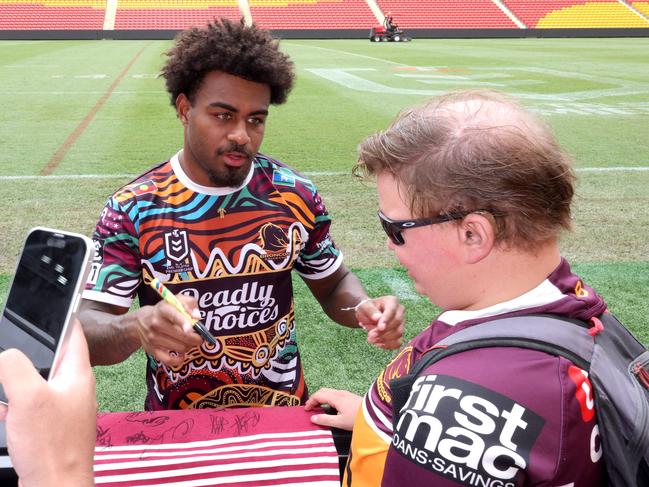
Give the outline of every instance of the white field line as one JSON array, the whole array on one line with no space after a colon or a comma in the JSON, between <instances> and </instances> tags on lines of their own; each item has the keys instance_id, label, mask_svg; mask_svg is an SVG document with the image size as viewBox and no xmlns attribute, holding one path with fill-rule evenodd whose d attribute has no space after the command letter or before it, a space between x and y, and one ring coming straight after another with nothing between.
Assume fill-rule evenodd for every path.
<instances>
[{"instance_id":1,"label":"white field line","mask_svg":"<svg viewBox=\"0 0 649 487\"><path fill-rule=\"evenodd\" d=\"M392 294L398 297L400 301L417 301L422 297L415 291L411 281L393 270L386 270L381 273L381 278L385 284L386 284L390 287Z\"/></svg>"},{"instance_id":2,"label":"white field line","mask_svg":"<svg viewBox=\"0 0 649 487\"><path fill-rule=\"evenodd\" d=\"M0 176L0 180L6 180L10 181L15 180L28 180L55 181L64 180L87 179L132 179L137 175L129 174L104 174L106 175L98 174L72 174L68 175L51 175L45 176L29 175L7 176Z\"/></svg>"},{"instance_id":3,"label":"white field line","mask_svg":"<svg viewBox=\"0 0 649 487\"><path fill-rule=\"evenodd\" d=\"M1 91L0 96L7 95L17 96L22 95L26 96L39 95L104 95L106 91ZM162 89L158 90L117 90L112 92L112 94L119 95L129 95L154 94L159 95L167 92Z\"/></svg>"},{"instance_id":4,"label":"white field line","mask_svg":"<svg viewBox=\"0 0 649 487\"><path fill-rule=\"evenodd\" d=\"M134 179L138 174L70 174L68 175L52 175L44 176L32 175L0 176L0 181L23 180L33 180L50 181L84 179ZM577 168L576 171L586 173L609 172L649 172L649 166L639 166L635 167L595 167ZM351 176L351 171L308 171L302 172L305 176L312 177L341 176Z\"/></svg>"},{"instance_id":5,"label":"white field line","mask_svg":"<svg viewBox=\"0 0 649 487\"><path fill-rule=\"evenodd\" d=\"M355 53L341 50L322 47L291 43L289 42L282 42L282 45L286 45L296 47L305 47L311 49L315 49L320 50L362 58L376 61L391 64L398 66L408 66L408 64L401 63L388 60L360 54Z\"/></svg>"},{"instance_id":6,"label":"white field line","mask_svg":"<svg viewBox=\"0 0 649 487\"><path fill-rule=\"evenodd\" d=\"M0 68L10 68L14 69L19 68L25 68L29 69L38 68L57 68L61 67L59 65L51 64L29 64L24 64L12 65L8 64L0 65Z\"/></svg>"},{"instance_id":7,"label":"white field line","mask_svg":"<svg viewBox=\"0 0 649 487\"><path fill-rule=\"evenodd\" d=\"M8 47L16 45L24 45L42 43L44 44L48 41L36 41L38 40L31 41L23 40L17 41L13 41L3 40L1 41L0 42L0 47ZM55 42L57 41L52 41Z\"/></svg>"},{"instance_id":8,"label":"white field line","mask_svg":"<svg viewBox=\"0 0 649 487\"><path fill-rule=\"evenodd\" d=\"M585 172L589 173L596 172L644 172L649 171L649 166L639 166L637 167L605 167L583 168L577 168L576 171L579 172Z\"/></svg>"}]
</instances>

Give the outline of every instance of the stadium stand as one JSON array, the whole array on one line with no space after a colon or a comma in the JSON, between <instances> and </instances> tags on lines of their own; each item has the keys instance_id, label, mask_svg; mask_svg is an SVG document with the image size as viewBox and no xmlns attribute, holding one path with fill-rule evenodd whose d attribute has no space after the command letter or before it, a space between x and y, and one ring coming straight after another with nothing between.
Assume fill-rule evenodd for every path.
<instances>
[{"instance_id":1,"label":"stadium stand","mask_svg":"<svg viewBox=\"0 0 649 487\"><path fill-rule=\"evenodd\" d=\"M450 0L378 0L377 3L384 13L391 12L396 23L402 28L433 28L437 29L452 28L471 28L482 29L505 28L517 28L513 21L508 18L492 0L468 0L464 1Z\"/></svg>"},{"instance_id":2,"label":"stadium stand","mask_svg":"<svg viewBox=\"0 0 649 487\"><path fill-rule=\"evenodd\" d=\"M268 29L368 29L377 24L376 19L365 0L304 0L300 1L284 0L248 0L253 20L258 26Z\"/></svg>"},{"instance_id":3,"label":"stadium stand","mask_svg":"<svg viewBox=\"0 0 649 487\"><path fill-rule=\"evenodd\" d=\"M241 19L241 13L239 9L237 0L119 0L115 20L115 30L176 30L198 25L203 25L215 17L225 17L235 20Z\"/></svg>"},{"instance_id":4,"label":"stadium stand","mask_svg":"<svg viewBox=\"0 0 649 487\"><path fill-rule=\"evenodd\" d=\"M554 0L532 1L526 0L502 0L505 5L522 21L530 28L622 28L649 27L649 22L636 14L620 2L608 0Z\"/></svg>"},{"instance_id":5,"label":"stadium stand","mask_svg":"<svg viewBox=\"0 0 649 487\"><path fill-rule=\"evenodd\" d=\"M18 1L0 1L0 30L89 30L102 29L104 19L106 0L82 0L78 1L68 0L22 0Z\"/></svg>"},{"instance_id":6,"label":"stadium stand","mask_svg":"<svg viewBox=\"0 0 649 487\"><path fill-rule=\"evenodd\" d=\"M649 0L405 0L377 0L376 3L382 13L391 13L399 27L406 29L514 29L525 27L541 29L620 28L649 28ZM0 30L50 30L55 31L78 30L179 30L194 25L204 25L208 20L222 16L237 20L241 18L244 7L240 6L238 0L115 0L71 0L0 0ZM369 29L377 25L380 14L368 0L248 0L250 14L257 25L268 29L306 31L310 30ZM498 5L510 10L507 15Z\"/></svg>"},{"instance_id":7,"label":"stadium stand","mask_svg":"<svg viewBox=\"0 0 649 487\"><path fill-rule=\"evenodd\" d=\"M645 1L636 1L632 2L632 4L638 11L645 15L649 17L649 2Z\"/></svg>"}]
</instances>

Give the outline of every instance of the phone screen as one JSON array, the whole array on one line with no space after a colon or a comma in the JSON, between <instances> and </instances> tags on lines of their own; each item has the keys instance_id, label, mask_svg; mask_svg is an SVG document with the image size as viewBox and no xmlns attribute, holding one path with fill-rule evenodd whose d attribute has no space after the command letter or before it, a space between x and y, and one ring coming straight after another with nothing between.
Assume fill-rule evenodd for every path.
<instances>
[{"instance_id":1,"label":"phone screen","mask_svg":"<svg viewBox=\"0 0 649 487\"><path fill-rule=\"evenodd\" d=\"M40 229L36 229L29 234L21 255L0 323L0 349L17 348L28 356L44 378L48 378L59 342L62 338L64 328L76 295L77 283L84 268L87 246L83 239L72 235L62 234ZM0 401L6 402L4 391L0 385Z\"/></svg>"}]
</instances>

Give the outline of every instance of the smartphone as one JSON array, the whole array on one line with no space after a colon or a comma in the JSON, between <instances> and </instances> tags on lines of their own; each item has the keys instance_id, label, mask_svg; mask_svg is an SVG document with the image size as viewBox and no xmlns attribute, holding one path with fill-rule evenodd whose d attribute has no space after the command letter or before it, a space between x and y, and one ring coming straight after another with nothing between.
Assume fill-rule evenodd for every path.
<instances>
[{"instance_id":1,"label":"smartphone","mask_svg":"<svg viewBox=\"0 0 649 487\"><path fill-rule=\"evenodd\" d=\"M37 227L29 231L22 249L0 322L0 351L10 348L17 348L27 355L43 377L47 380L54 373L67 344L69 325L78 307L89 270L94 248L92 241L83 235L45 228ZM0 402L8 403L4 391L0 384Z\"/></svg>"}]
</instances>

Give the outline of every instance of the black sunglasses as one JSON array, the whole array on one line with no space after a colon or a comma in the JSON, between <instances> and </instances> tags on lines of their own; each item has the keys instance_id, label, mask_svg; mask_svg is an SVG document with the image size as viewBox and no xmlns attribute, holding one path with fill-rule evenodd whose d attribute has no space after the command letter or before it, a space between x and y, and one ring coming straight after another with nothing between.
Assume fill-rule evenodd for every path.
<instances>
[{"instance_id":1,"label":"black sunglasses","mask_svg":"<svg viewBox=\"0 0 649 487\"><path fill-rule=\"evenodd\" d=\"M396 245L402 245L405 243L403 238L402 231L406 229L436 224L455 220L459 220L476 211L466 212L453 212L435 217L407 220L393 220L387 217L379 210L378 215L383 229L391 241Z\"/></svg>"}]
</instances>

